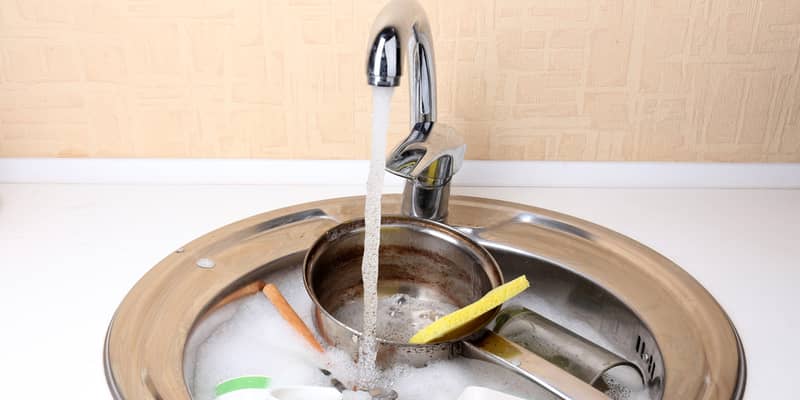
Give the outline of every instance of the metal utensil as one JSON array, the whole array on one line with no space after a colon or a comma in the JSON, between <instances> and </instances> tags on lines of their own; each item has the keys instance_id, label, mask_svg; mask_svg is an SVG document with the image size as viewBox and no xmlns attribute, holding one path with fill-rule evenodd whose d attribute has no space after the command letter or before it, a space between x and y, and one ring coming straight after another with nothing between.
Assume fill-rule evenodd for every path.
<instances>
[{"instance_id":1,"label":"metal utensil","mask_svg":"<svg viewBox=\"0 0 800 400\"><path fill-rule=\"evenodd\" d=\"M539 314L522 306L512 306L504 309L497 317L494 332L510 340L535 353L601 391L608 390L601 376L613 368L629 368L642 379L642 373L633 363L580 336Z\"/></svg>"},{"instance_id":2,"label":"metal utensil","mask_svg":"<svg viewBox=\"0 0 800 400\"><path fill-rule=\"evenodd\" d=\"M382 218L378 291L381 298L401 294L428 301L440 301L463 307L479 299L491 289L503 283L501 271L489 252L465 235L446 225L432 221L408 217L386 216ZM499 306L440 342L422 345L413 345L403 342L378 339L378 365L385 367L397 363L423 366L432 361L460 355L491 362L508 369L536 383L562 399L569 400L609 399L591 386L530 351L483 328L499 313ZM333 317L339 308L362 297L361 269L364 235L364 219L356 219L339 225L325 232L309 249L304 262L304 285L315 305L315 324L325 341L357 357L361 332Z\"/></svg>"}]
</instances>

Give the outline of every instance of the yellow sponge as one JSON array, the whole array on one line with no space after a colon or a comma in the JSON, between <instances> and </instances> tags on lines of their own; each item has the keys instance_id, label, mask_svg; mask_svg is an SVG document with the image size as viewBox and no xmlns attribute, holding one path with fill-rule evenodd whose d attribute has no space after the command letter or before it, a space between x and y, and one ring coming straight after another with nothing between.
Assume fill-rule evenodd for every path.
<instances>
[{"instance_id":1,"label":"yellow sponge","mask_svg":"<svg viewBox=\"0 0 800 400\"><path fill-rule=\"evenodd\" d=\"M425 344L433 342L464 326L482 315L509 300L527 289L530 285L526 277L524 275L492 290L477 301L445 316L437 320L416 333L409 341L410 344Z\"/></svg>"}]
</instances>

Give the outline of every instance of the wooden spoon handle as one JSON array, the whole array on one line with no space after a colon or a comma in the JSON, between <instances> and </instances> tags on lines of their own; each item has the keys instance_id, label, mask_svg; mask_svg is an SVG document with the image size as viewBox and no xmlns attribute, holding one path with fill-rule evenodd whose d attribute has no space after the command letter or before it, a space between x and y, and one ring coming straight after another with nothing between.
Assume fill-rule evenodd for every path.
<instances>
[{"instance_id":1,"label":"wooden spoon handle","mask_svg":"<svg viewBox=\"0 0 800 400\"><path fill-rule=\"evenodd\" d=\"M298 333L316 350L321 353L326 352L316 339L311 331L290 305L275 285L270 283L263 288L262 292L276 308L280 314L292 327Z\"/></svg>"}]
</instances>

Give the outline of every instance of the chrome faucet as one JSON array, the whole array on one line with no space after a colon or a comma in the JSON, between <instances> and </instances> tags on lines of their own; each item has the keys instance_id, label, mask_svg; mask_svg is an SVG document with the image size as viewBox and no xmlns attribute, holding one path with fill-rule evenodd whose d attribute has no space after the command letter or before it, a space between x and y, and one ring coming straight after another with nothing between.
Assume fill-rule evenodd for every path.
<instances>
[{"instance_id":1,"label":"chrome faucet","mask_svg":"<svg viewBox=\"0 0 800 400\"><path fill-rule=\"evenodd\" d=\"M399 85L402 69L403 57L407 57L410 97L410 121L411 131L407 138L397 145L387 158L386 170L406 179L402 203L402 214L441 221L446 220L451 178L461 167L466 146L453 128L436 122L436 82L432 34L425 11L416 0L392 0L380 12L373 25L368 45L367 66L367 83L372 86L395 87Z\"/></svg>"}]
</instances>

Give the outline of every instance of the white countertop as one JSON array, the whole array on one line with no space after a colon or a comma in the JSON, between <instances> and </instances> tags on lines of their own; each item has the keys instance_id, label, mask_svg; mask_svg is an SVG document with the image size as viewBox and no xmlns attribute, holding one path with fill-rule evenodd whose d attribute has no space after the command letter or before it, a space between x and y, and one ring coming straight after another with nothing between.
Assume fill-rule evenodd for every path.
<instances>
[{"instance_id":1,"label":"white countertop","mask_svg":"<svg viewBox=\"0 0 800 400\"><path fill-rule=\"evenodd\" d=\"M3 277L0 281L0 314L5 319L0 334L0 371L5 399L68 398L98 399L109 398L102 366L103 340L110 317L127 292L142 275L171 251L215 228L260 212L307 201L363 193L363 186L237 186L0 184L0 249ZM800 190L605 189L469 188L455 187L453 193L510 200L564 212L604 225L638 240L667 256L695 276L728 311L744 341L748 364L747 400L796 398L796 389L790 384L800 373L800 352L796 343L800 325L800 292L796 287L800 280ZM400 191L395 186L386 192Z\"/></svg>"}]
</instances>

